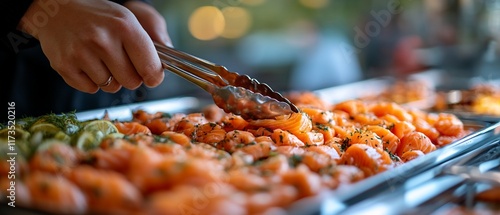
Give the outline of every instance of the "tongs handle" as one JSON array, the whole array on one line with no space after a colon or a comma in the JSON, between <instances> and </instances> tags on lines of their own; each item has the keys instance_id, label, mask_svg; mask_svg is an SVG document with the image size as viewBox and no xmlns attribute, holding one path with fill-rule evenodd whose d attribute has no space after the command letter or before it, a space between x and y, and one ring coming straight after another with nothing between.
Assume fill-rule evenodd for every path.
<instances>
[{"instance_id":1,"label":"tongs handle","mask_svg":"<svg viewBox=\"0 0 500 215\"><path fill-rule=\"evenodd\" d=\"M496 186L500 186L500 172L492 170L490 170L494 168L500 166L500 159L491 160L483 163L478 166L479 167L473 166L462 166L458 165L454 166L451 166L443 171L443 173L447 174L460 176L468 180L472 181L481 182L485 182Z\"/></svg>"},{"instance_id":2,"label":"tongs handle","mask_svg":"<svg viewBox=\"0 0 500 215\"><path fill-rule=\"evenodd\" d=\"M189 70L186 66L194 67L201 71L206 71L195 74L199 77L219 87L229 86L228 85L245 88L253 92L268 96L281 102L288 104L293 112L299 112L298 108L286 98L279 93L271 89L269 85L261 83L257 80L252 78L247 75L241 75L235 72L231 72L225 67L205 60L181 51L156 43L155 44L157 50L163 54L166 54L176 58L183 62L175 65L181 68ZM218 75L211 74L211 72L212 72Z\"/></svg>"}]
</instances>

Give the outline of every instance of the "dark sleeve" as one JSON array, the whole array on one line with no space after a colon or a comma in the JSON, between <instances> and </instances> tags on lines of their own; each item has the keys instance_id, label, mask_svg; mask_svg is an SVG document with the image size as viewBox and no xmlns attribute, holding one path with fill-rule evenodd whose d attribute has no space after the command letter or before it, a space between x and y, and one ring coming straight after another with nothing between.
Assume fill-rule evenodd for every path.
<instances>
[{"instance_id":1,"label":"dark sleeve","mask_svg":"<svg viewBox=\"0 0 500 215\"><path fill-rule=\"evenodd\" d=\"M17 30L18 23L33 1L34 0L3 0L2 7L0 7L0 39L4 48L10 49L15 51L16 48L20 48L22 46L28 46L34 42L32 37L30 37Z\"/></svg>"}]
</instances>

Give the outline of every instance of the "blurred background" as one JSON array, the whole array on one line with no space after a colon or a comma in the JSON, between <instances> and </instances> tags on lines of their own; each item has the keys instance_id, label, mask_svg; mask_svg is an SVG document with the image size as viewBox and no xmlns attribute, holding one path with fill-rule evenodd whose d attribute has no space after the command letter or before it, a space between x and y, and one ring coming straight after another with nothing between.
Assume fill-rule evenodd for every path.
<instances>
[{"instance_id":1,"label":"blurred background","mask_svg":"<svg viewBox=\"0 0 500 215\"><path fill-rule=\"evenodd\" d=\"M246 74L268 84L274 89L281 91L313 90L345 84L375 77L388 76L403 78L409 74L436 69L450 73L450 86L456 86L472 79L480 81L500 78L500 0L196 0L152 0L153 4L166 18L169 32L175 48L222 65L241 74ZM148 89L147 95L148 99L158 99L176 96L207 94L200 89L171 73L167 73L167 80L155 90Z\"/></svg>"}]
</instances>

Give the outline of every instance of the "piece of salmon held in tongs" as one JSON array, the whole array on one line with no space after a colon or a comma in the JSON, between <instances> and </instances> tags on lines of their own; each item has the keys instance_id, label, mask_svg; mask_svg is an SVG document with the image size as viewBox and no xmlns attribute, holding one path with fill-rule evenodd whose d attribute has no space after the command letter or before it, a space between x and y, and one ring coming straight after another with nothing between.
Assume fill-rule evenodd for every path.
<instances>
[{"instance_id":1,"label":"piece of salmon held in tongs","mask_svg":"<svg viewBox=\"0 0 500 215\"><path fill-rule=\"evenodd\" d=\"M154 43L164 68L165 69L172 72L197 85L211 94L215 104L226 112L239 115L245 119L271 119L277 116L290 114L299 112L298 108L286 98L279 93L273 90L266 84L258 81L246 75L240 75L237 73L228 71L225 67L216 64L169 47Z\"/></svg>"}]
</instances>

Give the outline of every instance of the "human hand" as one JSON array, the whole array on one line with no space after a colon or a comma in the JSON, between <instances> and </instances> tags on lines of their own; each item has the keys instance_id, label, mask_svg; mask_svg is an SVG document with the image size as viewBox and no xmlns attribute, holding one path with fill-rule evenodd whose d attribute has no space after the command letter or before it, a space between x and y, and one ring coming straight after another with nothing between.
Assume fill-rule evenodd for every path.
<instances>
[{"instance_id":1,"label":"human hand","mask_svg":"<svg viewBox=\"0 0 500 215\"><path fill-rule=\"evenodd\" d=\"M150 87L158 86L164 78L162 66L152 41L137 19L131 11L121 5L105 0L73 0L62 3L55 1L58 7L48 18L45 23L39 20L40 14L45 12L40 0L35 0L23 17L19 25L20 29L33 36L39 40L43 51L49 60L52 67L60 74L67 84L78 90L89 93L94 93L101 89L107 92L117 92L122 86L129 89L135 89L143 83ZM110 76L114 77L110 84L105 86L98 85L106 82Z\"/></svg>"}]
</instances>

